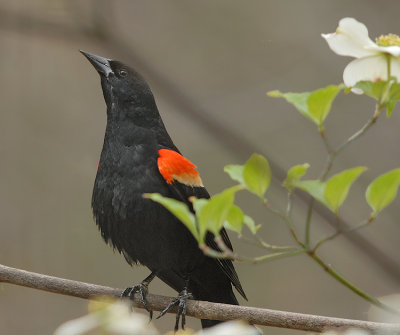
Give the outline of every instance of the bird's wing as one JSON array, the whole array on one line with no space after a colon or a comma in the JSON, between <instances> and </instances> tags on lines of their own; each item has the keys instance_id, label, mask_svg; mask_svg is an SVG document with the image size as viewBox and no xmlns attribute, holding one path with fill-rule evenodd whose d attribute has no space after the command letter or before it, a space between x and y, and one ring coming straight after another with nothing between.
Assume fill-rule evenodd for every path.
<instances>
[{"instance_id":1,"label":"bird's wing","mask_svg":"<svg viewBox=\"0 0 400 335\"><path fill-rule=\"evenodd\" d=\"M203 185L198 171L196 170L196 166L176 151L164 148L163 148L158 151L159 155L157 162L160 173L165 180L170 189L176 198L184 202L193 210L191 202L188 200L190 196L194 196L198 198L211 198ZM247 300L246 296L240 282L231 260L227 259L215 259L215 260L223 271L227 276L240 294ZM218 247L214 239L214 235L212 233L208 232L206 236L206 244L214 250L221 251ZM232 250L232 245L225 229L224 228L219 232L226 246Z\"/></svg>"}]
</instances>

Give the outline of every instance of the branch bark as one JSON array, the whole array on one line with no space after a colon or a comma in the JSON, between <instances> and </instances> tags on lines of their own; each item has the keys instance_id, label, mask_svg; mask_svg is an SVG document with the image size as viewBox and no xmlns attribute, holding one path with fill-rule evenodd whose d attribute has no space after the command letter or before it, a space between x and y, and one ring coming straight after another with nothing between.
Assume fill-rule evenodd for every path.
<instances>
[{"instance_id":1,"label":"branch bark","mask_svg":"<svg viewBox=\"0 0 400 335\"><path fill-rule=\"evenodd\" d=\"M353 327L365 329L377 333L400 334L400 324L390 324L320 316L265 309L252 307L236 306L224 304L193 300L188 302L187 315L198 318L227 321L237 319L244 319L252 324L309 331L320 332L326 329L335 328L346 328ZM10 267L0 264L0 282L23 286L59 294L77 297L85 299L95 299L104 296L119 297L122 292L121 289L97 285L40 274ZM155 311L162 311L172 300L172 298L163 296L148 294L149 307ZM136 294L133 302L135 307L142 308L139 295ZM171 310L171 312L176 312L176 310Z\"/></svg>"}]
</instances>

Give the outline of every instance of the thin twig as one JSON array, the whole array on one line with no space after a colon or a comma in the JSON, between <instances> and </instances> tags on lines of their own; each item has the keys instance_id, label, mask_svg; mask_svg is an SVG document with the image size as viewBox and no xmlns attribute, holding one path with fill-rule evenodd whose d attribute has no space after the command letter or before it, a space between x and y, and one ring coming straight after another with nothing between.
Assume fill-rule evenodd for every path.
<instances>
[{"instance_id":1,"label":"thin twig","mask_svg":"<svg viewBox=\"0 0 400 335\"><path fill-rule=\"evenodd\" d=\"M335 151L335 155L336 155L344 149L351 143L363 135L371 126L375 124L383 108L382 106L378 105L377 104L373 115L372 116L362 128L354 134L338 147Z\"/></svg>"},{"instance_id":2,"label":"thin twig","mask_svg":"<svg viewBox=\"0 0 400 335\"><path fill-rule=\"evenodd\" d=\"M302 247L303 248L305 248L305 246L300 240L297 234L297 233L293 227L292 223L291 218L287 216L283 213L271 207L270 206L268 202L264 202L264 205L270 212L284 220L287 225L292 236L298 245Z\"/></svg>"},{"instance_id":3,"label":"thin twig","mask_svg":"<svg viewBox=\"0 0 400 335\"><path fill-rule=\"evenodd\" d=\"M341 275L329 265L322 260L315 252L310 252L307 254L329 274L338 281L347 287L352 291L372 304L386 311L398 316L400 315L400 311L397 310L383 303L377 299L371 296L349 281Z\"/></svg>"},{"instance_id":4,"label":"thin twig","mask_svg":"<svg viewBox=\"0 0 400 335\"><path fill-rule=\"evenodd\" d=\"M305 228L305 240L304 244L307 246L309 246L310 242L311 221L313 210L315 200L311 197L309 201L309 203L307 213Z\"/></svg>"},{"instance_id":5,"label":"thin twig","mask_svg":"<svg viewBox=\"0 0 400 335\"><path fill-rule=\"evenodd\" d=\"M319 247L320 247L326 242L332 240L338 236L343 232L339 231L336 231L335 233L325 237L326 238L323 238L317 243L316 244L312 250L312 252L314 252L315 253Z\"/></svg>"},{"instance_id":6,"label":"thin twig","mask_svg":"<svg viewBox=\"0 0 400 335\"><path fill-rule=\"evenodd\" d=\"M306 249L293 248L278 252L268 254L256 257L248 257L239 255L228 248L221 237L222 236L216 236L214 239L221 251L215 250L204 244L198 245L205 255L215 258L220 259L229 259L240 262L253 264L257 264L270 261L284 258L308 252Z\"/></svg>"},{"instance_id":7,"label":"thin twig","mask_svg":"<svg viewBox=\"0 0 400 335\"><path fill-rule=\"evenodd\" d=\"M204 254L213 258L220 259L229 259L234 260L236 259L236 255L231 252L227 253L225 252L221 252L213 249L205 244L200 244L199 247L200 249Z\"/></svg>"},{"instance_id":8,"label":"thin twig","mask_svg":"<svg viewBox=\"0 0 400 335\"><path fill-rule=\"evenodd\" d=\"M400 334L400 324L393 324L372 322L337 318L312 315L265 309L207 302L201 301L189 300L187 306L187 315L198 318L225 321L239 319L243 319L252 324L317 332L321 332L326 329L337 328L348 328L352 327L364 329L377 333L396 334ZM18 285L60 294L77 297L85 299L96 299L103 296L119 297L123 290L119 289L86 283L54 277L0 265L0 282ZM162 311L174 298L157 295L149 294L147 297L149 309L156 311ZM143 308L141 303L139 294L136 294L133 302L136 307ZM169 312L176 313L176 309L172 308Z\"/></svg>"},{"instance_id":9,"label":"thin twig","mask_svg":"<svg viewBox=\"0 0 400 335\"><path fill-rule=\"evenodd\" d=\"M327 140L326 134L323 128L319 128L319 132L324 143L328 154L327 162L326 166L322 172L319 180L324 182L328 175L333 165L335 159L338 154L343 150L351 143L363 135L371 126L375 124L381 112L384 108L378 103L372 116L362 127L362 128L355 133L351 136L337 148L334 151ZM314 204L314 198L311 198L309 204L307 214L305 229L305 240L304 245L309 246L310 244L311 224L311 220ZM325 238L318 242L316 246L314 247L313 252L321 246L325 242L332 239L341 234L342 231L338 230L337 232L332 235ZM341 222L339 217L337 216L337 225Z\"/></svg>"},{"instance_id":10,"label":"thin twig","mask_svg":"<svg viewBox=\"0 0 400 335\"><path fill-rule=\"evenodd\" d=\"M333 152L333 150L331 146L328 141L324 128L320 127L322 128L319 128L319 132L323 141L324 144L328 153L329 154Z\"/></svg>"},{"instance_id":11,"label":"thin twig","mask_svg":"<svg viewBox=\"0 0 400 335\"><path fill-rule=\"evenodd\" d=\"M298 249L298 247L293 245L294 246L284 246L272 245L264 241L256 235L255 238L249 238L245 236L241 235L238 238L252 245L271 251L275 252L276 251L292 251Z\"/></svg>"},{"instance_id":12,"label":"thin twig","mask_svg":"<svg viewBox=\"0 0 400 335\"><path fill-rule=\"evenodd\" d=\"M292 192L288 192L287 199L287 200L286 217L290 220L291 220L292 210L292 202L293 194Z\"/></svg>"},{"instance_id":13,"label":"thin twig","mask_svg":"<svg viewBox=\"0 0 400 335\"><path fill-rule=\"evenodd\" d=\"M296 250L289 251L283 252L276 252L278 253L267 254L263 256L255 257L253 263L256 264L261 263L269 261L276 260L292 256L306 253L308 251L305 249L298 249Z\"/></svg>"},{"instance_id":14,"label":"thin twig","mask_svg":"<svg viewBox=\"0 0 400 335\"><path fill-rule=\"evenodd\" d=\"M374 221L374 217L371 216L368 220L366 220L355 226L345 230L339 230L337 231L333 234L327 236L319 241L312 250L312 252L314 252L322 245L326 242L332 240L338 236L342 234L347 234L358 230L368 225L372 222Z\"/></svg>"}]
</instances>

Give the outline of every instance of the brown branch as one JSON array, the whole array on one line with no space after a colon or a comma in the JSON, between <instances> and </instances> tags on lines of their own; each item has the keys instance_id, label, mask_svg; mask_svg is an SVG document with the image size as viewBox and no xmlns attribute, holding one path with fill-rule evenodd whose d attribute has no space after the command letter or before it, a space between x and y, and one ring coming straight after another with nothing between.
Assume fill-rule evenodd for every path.
<instances>
[{"instance_id":1,"label":"brown branch","mask_svg":"<svg viewBox=\"0 0 400 335\"><path fill-rule=\"evenodd\" d=\"M187 315L198 318L218 320L224 321L238 319L244 319L253 324L284 328L318 332L331 328L346 328L353 327L365 329L377 333L385 332L392 334L400 332L400 324L391 324L362 321L296 313L266 309L251 307L238 306L200 301L188 301ZM67 295L87 299L94 299L105 296L119 297L122 292L121 289L113 288L55 277L36 273L0 265L0 282L13 284L37 289L59 294ZM149 303L148 306L155 311L162 311L172 300L172 298L163 296L149 294L147 298ZM140 302L140 297L135 294L134 307L143 308ZM177 311L171 310L172 313Z\"/></svg>"}]
</instances>

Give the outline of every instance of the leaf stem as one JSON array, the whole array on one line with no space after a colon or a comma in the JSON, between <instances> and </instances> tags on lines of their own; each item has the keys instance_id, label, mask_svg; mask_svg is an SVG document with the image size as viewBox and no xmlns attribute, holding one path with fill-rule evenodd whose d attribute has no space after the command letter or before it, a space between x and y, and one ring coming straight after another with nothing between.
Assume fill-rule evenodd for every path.
<instances>
[{"instance_id":1,"label":"leaf stem","mask_svg":"<svg viewBox=\"0 0 400 335\"><path fill-rule=\"evenodd\" d=\"M228 253L217 251L210 247L205 244L199 244L199 247L202 252L206 255L213 258L220 259L228 259L235 260L235 255L231 254L233 253Z\"/></svg>"},{"instance_id":2,"label":"leaf stem","mask_svg":"<svg viewBox=\"0 0 400 335\"><path fill-rule=\"evenodd\" d=\"M368 225L373 222L375 218L371 215L369 219L365 220L357 225L346 230L342 230L338 229L335 233L325 237L320 240L315 246L312 250L312 252L316 252L317 249L326 242L332 240L341 234L347 234L362 228Z\"/></svg>"},{"instance_id":3,"label":"leaf stem","mask_svg":"<svg viewBox=\"0 0 400 335\"><path fill-rule=\"evenodd\" d=\"M306 222L305 229L305 243L304 243L308 248L310 241L310 233L311 221L314 203L314 198L311 198L309 202L309 206L308 206Z\"/></svg>"},{"instance_id":4,"label":"leaf stem","mask_svg":"<svg viewBox=\"0 0 400 335\"><path fill-rule=\"evenodd\" d=\"M312 250L312 252L316 252L316 251L320 246L326 242L331 240L333 239L342 233L342 232L338 230L333 234L330 235L326 237L321 239L314 247Z\"/></svg>"},{"instance_id":5,"label":"leaf stem","mask_svg":"<svg viewBox=\"0 0 400 335\"><path fill-rule=\"evenodd\" d=\"M286 217L290 219L288 220L291 220L292 204L292 192L288 192L287 203L286 213Z\"/></svg>"},{"instance_id":6,"label":"leaf stem","mask_svg":"<svg viewBox=\"0 0 400 335\"><path fill-rule=\"evenodd\" d=\"M270 251L292 251L298 249L296 246L282 246L272 245L264 241L260 238L256 236L257 240L246 237L242 235L243 236L239 236L239 239L241 239L245 241L245 242L259 247Z\"/></svg>"},{"instance_id":7,"label":"leaf stem","mask_svg":"<svg viewBox=\"0 0 400 335\"><path fill-rule=\"evenodd\" d=\"M346 234L348 232L352 232L364 227L368 225L374 221L375 217L371 215L369 219L364 221L357 225L351 228L347 231L346 230Z\"/></svg>"},{"instance_id":8,"label":"leaf stem","mask_svg":"<svg viewBox=\"0 0 400 335\"><path fill-rule=\"evenodd\" d=\"M372 116L362 128L355 133L350 137L336 149L334 153L336 155L349 145L351 143L363 135L371 126L375 124L381 112L384 108L384 107L379 104L377 104L374 112Z\"/></svg>"},{"instance_id":9,"label":"leaf stem","mask_svg":"<svg viewBox=\"0 0 400 335\"><path fill-rule=\"evenodd\" d=\"M346 279L335 270L329 265L324 262L316 253L311 251L307 254L318 264L329 274L338 281L344 285L358 295L368 301L372 304L384 310L396 315L400 315L399 311L383 303L377 299L371 296L362 290Z\"/></svg>"},{"instance_id":10,"label":"leaf stem","mask_svg":"<svg viewBox=\"0 0 400 335\"><path fill-rule=\"evenodd\" d=\"M264 204L264 205L270 212L279 217L283 219L286 223L292 236L298 245L302 247L302 248L306 248L304 243L301 242L294 228L293 229L291 218L286 215L278 210L274 209L275 208L270 207L269 203L265 201Z\"/></svg>"},{"instance_id":11,"label":"leaf stem","mask_svg":"<svg viewBox=\"0 0 400 335\"><path fill-rule=\"evenodd\" d=\"M334 151L333 150L327 139L326 132L325 134L325 129L322 127L320 127L319 130L319 132L323 141L325 146L328 153L329 154L330 154Z\"/></svg>"},{"instance_id":12,"label":"leaf stem","mask_svg":"<svg viewBox=\"0 0 400 335\"><path fill-rule=\"evenodd\" d=\"M361 128L338 147L334 150L332 149L327 140L325 131L322 127L319 131L325 145L328 155L326 166L322 172L319 180L324 181L328 175L333 165L335 159L338 154L343 150L351 143L363 135L371 126L375 124L381 112L385 107L378 103L375 108L374 112L370 119ZM310 241L311 220L314 203L314 198L312 198L309 203L307 214L305 229L305 245L309 247ZM334 233L334 236L327 237L320 245L321 241L317 243L318 248L324 242L332 239L341 233Z\"/></svg>"},{"instance_id":13,"label":"leaf stem","mask_svg":"<svg viewBox=\"0 0 400 335\"><path fill-rule=\"evenodd\" d=\"M229 259L241 262L256 264L283 258L299 254L305 253L308 251L304 249L295 248L290 250L272 253L257 257L251 258L253 257L240 256L237 254L232 252L232 250L226 246L221 236L217 236L216 235L214 239L221 251L218 251L204 244L200 244L199 247L203 252L204 254L213 258L222 259Z\"/></svg>"},{"instance_id":14,"label":"leaf stem","mask_svg":"<svg viewBox=\"0 0 400 335\"><path fill-rule=\"evenodd\" d=\"M283 258L300 254L306 253L308 251L305 249L298 249L296 250L284 252L281 252L269 254L267 254L263 256L255 257L252 262L254 264L270 261L279 259Z\"/></svg>"}]
</instances>

